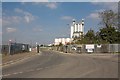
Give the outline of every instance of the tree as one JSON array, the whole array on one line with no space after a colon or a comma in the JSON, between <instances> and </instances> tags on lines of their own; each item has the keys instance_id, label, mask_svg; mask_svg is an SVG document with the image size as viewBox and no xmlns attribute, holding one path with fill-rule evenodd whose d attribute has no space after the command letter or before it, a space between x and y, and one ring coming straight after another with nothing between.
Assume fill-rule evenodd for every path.
<instances>
[{"instance_id":1,"label":"tree","mask_svg":"<svg viewBox=\"0 0 120 80\"><path fill-rule=\"evenodd\" d=\"M101 44L108 43L120 43L120 30L118 26L120 26L118 24L120 24L120 23L118 23L118 18L119 20L120 16L117 16L119 15L111 10L106 10L104 11L99 13L99 17L101 18L101 22L100 23L102 27L97 33L93 32L95 31L91 29L89 30L88 31L83 37L78 39L76 38L74 39L75 43L80 44L95 44L95 43L99 44L103 43Z\"/></svg>"},{"instance_id":2,"label":"tree","mask_svg":"<svg viewBox=\"0 0 120 80\"><path fill-rule=\"evenodd\" d=\"M61 44L60 42L58 46L63 46L62 42Z\"/></svg>"},{"instance_id":3,"label":"tree","mask_svg":"<svg viewBox=\"0 0 120 80\"><path fill-rule=\"evenodd\" d=\"M99 13L99 17L101 18L101 22L100 22L103 28L101 28L99 33L98 34L99 38L97 38L97 41L99 39L99 42L102 43L119 43L120 42L119 39L120 41L119 37L120 37L119 35L120 33L118 29L118 14L114 12L111 10L106 10L104 11Z\"/></svg>"},{"instance_id":4,"label":"tree","mask_svg":"<svg viewBox=\"0 0 120 80\"><path fill-rule=\"evenodd\" d=\"M75 36L72 43L70 44L83 44L84 42L83 41L84 37L83 32L81 32L79 37Z\"/></svg>"},{"instance_id":5,"label":"tree","mask_svg":"<svg viewBox=\"0 0 120 80\"><path fill-rule=\"evenodd\" d=\"M117 39L116 30L114 27L107 27L109 28L104 28L100 29L100 34L99 32L100 37L104 42L109 43L115 43Z\"/></svg>"},{"instance_id":6,"label":"tree","mask_svg":"<svg viewBox=\"0 0 120 80\"><path fill-rule=\"evenodd\" d=\"M88 31L84 37L84 40L87 40L88 45L89 44L93 44L95 41L95 35L94 30L91 29L89 30Z\"/></svg>"},{"instance_id":7,"label":"tree","mask_svg":"<svg viewBox=\"0 0 120 80\"><path fill-rule=\"evenodd\" d=\"M88 31L85 35L83 35L79 38L74 38L75 45L76 44L94 44L96 42L95 39L95 35L94 30L91 29L89 30Z\"/></svg>"},{"instance_id":8,"label":"tree","mask_svg":"<svg viewBox=\"0 0 120 80\"><path fill-rule=\"evenodd\" d=\"M117 37L116 42L116 43L120 44L120 33L119 29L116 33L116 39Z\"/></svg>"},{"instance_id":9,"label":"tree","mask_svg":"<svg viewBox=\"0 0 120 80\"><path fill-rule=\"evenodd\" d=\"M111 10L106 10L104 11L99 13L99 18L100 16L101 20L100 24L104 26L102 27L107 27L105 28L112 27L117 27L118 25L118 14L114 12Z\"/></svg>"}]
</instances>

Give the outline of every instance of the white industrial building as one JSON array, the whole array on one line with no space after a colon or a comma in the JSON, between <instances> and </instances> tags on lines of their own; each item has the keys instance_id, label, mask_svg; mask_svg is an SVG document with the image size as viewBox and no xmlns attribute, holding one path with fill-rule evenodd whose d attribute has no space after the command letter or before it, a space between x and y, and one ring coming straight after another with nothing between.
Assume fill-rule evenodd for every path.
<instances>
[{"instance_id":1,"label":"white industrial building","mask_svg":"<svg viewBox=\"0 0 120 80\"><path fill-rule=\"evenodd\" d=\"M73 22L71 26L71 38L80 38L82 34L83 36L84 32L84 19L82 19L82 21L77 23L74 19Z\"/></svg>"},{"instance_id":2,"label":"white industrial building","mask_svg":"<svg viewBox=\"0 0 120 80\"><path fill-rule=\"evenodd\" d=\"M69 38L55 38L55 45L59 45L61 42L64 46L65 45L69 43L71 43L71 39Z\"/></svg>"},{"instance_id":3,"label":"white industrial building","mask_svg":"<svg viewBox=\"0 0 120 80\"><path fill-rule=\"evenodd\" d=\"M61 43L64 45L68 44L66 43L71 43L74 37L75 38L81 38L81 37L84 33L84 20L83 18L81 22L76 22L74 19L71 25L71 27L70 38L55 38L54 45L59 45Z\"/></svg>"}]
</instances>

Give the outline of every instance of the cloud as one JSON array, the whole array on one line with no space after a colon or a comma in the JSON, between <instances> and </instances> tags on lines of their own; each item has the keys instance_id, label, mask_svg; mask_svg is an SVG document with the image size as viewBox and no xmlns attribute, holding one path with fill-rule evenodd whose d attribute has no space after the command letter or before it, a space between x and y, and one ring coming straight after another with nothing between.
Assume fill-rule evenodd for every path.
<instances>
[{"instance_id":1,"label":"cloud","mask_svg":"<svg viewBox=\"0 0 120 80\"><path fill-rule=\"evenodd\" d=\"M120 0L2 0L2 2L109 2L107 1L112 2L118 2Z\"/></svg>"},{"instance_id":2,"label":"cloud","mask_svg":"<svg viewBox=\"0 0 120 80\"><path fill-rule=\"evenodd\" d=\"M48 2L48 0L2 0L2 2Z\"/></svg>"},{"instance_id":3,"label":"cloud","mask_svg":"<svg viewBox=\"0 0 120 80\"><path fill-rule=\"evenodd\" d=\"M106 10L106 9L109 10L114 10L112 11L117 12L118 8L117 4L116 6L117 3L113 2L92 2L92 4L102 6L102 9L96 10L88 16L86 17L88 18L95 19L99 20L97 19L101 19L99 17L99 12L102 12Z\"/></svg>"},{"instance_id":4,"label":"cloud","mask_svg":"<svg viewBox=\"0 0 120 80\"><path fill-rule=\"evenodd\" d=\"M91 0L91 2L119 2L119 0Z\"/></svg>"},{"instance_id":5,"label":"cloud","mask_svg":"<svg viewBox=\"0 0 120 80\"><path fill-rule=\"evenodd\" d=\"M7 29L6 27L6 31L9 33L18 31L17 30L16 28L12 28L8 27Z\"/></svg>"},{"instance_id":6,"label":"cloud","mask_svg":"<svg viewBox=\"0 0 120 80\"><path fill-rule=\"evenodd\" d=\"M100 10L96 10L88 15L87 18L98 20L99 18L100 20L99 16L99 12L103 12L105 10L103 9L98 9Z\"/></svg>"},{"instance_id":7,"label":"cloud","mask_svg":"<svg viewBox=\"0 0 120 80\"><path fill-rule=\"evenodd\" d=\"M24 13L24 11L22 9L16 8L13 10L18 13Z\"/></svg>"},{"instance_id":8,"label":"cloud","mask_svg":"<svg viewBox=\"0 0 120 80\"><path fill-rule=\"evenodd\" d=\"M95 10L95 12L102 12L106 10L104 9L98 9L100 10Z\"/></svg>"},{"instance_id":9,"label":"cloud","mask_svg":"<svg viewBox=\"0 0 120 80\"><path fill-rule=\"evenodd\" d=\"M61 19L64 20L72 20L74 18L70 16L62 16Z\"/></svg>"},{"instance_id":10,"label":"cloud","mask_svg":"<svg viewBox=\"0 0 120 80\"><path fill-rule=\"evenodd\" d=\"M23 15L24 16L24 20L28 23L29 23L34 20L36 16L34 16L30 13L22 10L22 9L17 8L16 7L14 11Z\"/></svg>"},{"instance_id":11,"label":"cloud","mask_svg":"<svg viewBox=\"0 0 120 80\"><path fill-rule=\"evenodd\" d=\"M35 2L31 4L36 5L44 6L50 9L55 9L59 6L58 5L56 2Z\"/></svg>"},{"instance_id":12,"label":"cloud","mask_svg":"<svg viewBox=\"0 0 120 80\"><path fill-rule=\"evenodd\" d=\"M57 3L53 2L49 2L51 3L47 3L46 6L47 7L51 9L56 9L57 7Z\"/></svg>"},{"instance_id":13,"label":"cloud","mask_svg":"<svg viewBox=\"0 0 120 80\"><path fill-rule=\"evenodd\" d=\"M102 7L102 8L106 10L107 9L112 10L116 12L118 12L118 4L117 0L115 1L117 2L111 2L113 1L109 2L90 2L94 5L97 5Z\"/></svg>"},{"instance_id":14,"label":"cloud","mask_svg":"<svg viewBox=\"0 0 120 80\"><path fill-rule=\"evenodd\" d=\"M21 22L22 21L22 17L18 16L3 16L2 22L3 26L14 24L17 24Z\"/></svg>"},{"instance_id":15,"label":"cloud","mask_svg":"<svg viewBox=\"0 0 120 80\"><path fill-rule=\"evenodd\" d=\"M21 2L48 2L48 0L21 0Z\"/></svg>"},{"instance_id":16,"label":"cloud","mask_svg":"<svg viewBox=\"0 0 120 80\"><path fill-rule=\"evenodd\" d=\"M13 24L26 23L30 23L36 19L38 17L36 16L35 16L30 13L26 11L22 11L24 10L17 8L16 7L14 11L18 14L17 15L11 16L7 16L3 15L3 17L2 22L3 26L13 25Z\"/></svg>"},{"instance_id":17,"label":"cloud","mask_svg":"<svg viewBox=\"0 0 120 80\"><path fill-rule=\"evenodd\" d=\"M91 13L87 18L95 19L99 19L99 14L97 13Z\"/></svg>"},{"instance_id":18,"label":"cloud","mask_svg":"<svg viewBox=\"0 0 120 80\"><path fill-rule=\"evenodd\" d=\"M25 14L25 16L24 17L26 22L29 23L34 20L35 20L35 16L34 16L31 14Z\"/></svg>"},{"instance_id":19,"label":"cloud","mask_svg":"<svg viewBox=\"0 0 120 80\"><path fill-rule=\"evenodd\" d=\"M33 28L33 31L38 32L44 31L40 28Z\"/></svg>"}]
</instances>

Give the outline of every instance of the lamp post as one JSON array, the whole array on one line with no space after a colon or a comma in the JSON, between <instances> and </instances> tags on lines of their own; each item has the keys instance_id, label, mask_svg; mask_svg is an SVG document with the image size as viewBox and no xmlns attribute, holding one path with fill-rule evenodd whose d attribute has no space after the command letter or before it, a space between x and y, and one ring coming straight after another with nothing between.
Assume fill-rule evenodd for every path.
<instances>
[{"instance_id":1,"label":"lamp post","mask_svg":"<svg viewBox=\"0 0 120 80\"><path fill-rule=\"evenodd\" d=\"M70 24L67 24L67 25L70 30L69 38L70 36L71 38L71 28Z\"/></svg>"},{"instance_id":2,"label":"lamp post","mask_svg":"<svg viewBox=\"0 0 120 80\"><path fill-rule=\"evenodd\" d=\"M9 55L11 52L11 41L13 40L9 40Z\"/></svg>"},{"instance_id":3,"label":"lamp post","mask_svg":"<svg viewBox=\"0 0 120 80\"><path fill-rule=\"evenodd\" d=\"M39 44L36 42L37 53L39 53Z\"/></svg>"}]
</instances>

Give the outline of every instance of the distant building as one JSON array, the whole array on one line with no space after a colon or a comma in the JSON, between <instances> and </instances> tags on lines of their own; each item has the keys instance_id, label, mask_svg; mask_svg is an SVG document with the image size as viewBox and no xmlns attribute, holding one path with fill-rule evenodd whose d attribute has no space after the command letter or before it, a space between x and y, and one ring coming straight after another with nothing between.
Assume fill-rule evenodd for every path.
<instances>
[{"instance_id":1,"label":"distant building","mask_svg":"<svg viewBox=\"0 0 120 80\"><path fill-rule=\"evenodd\" d=\"M82 34L83 36L84 32L84 19L82 19L82 21L77 23L74 19L73 22L71 26L71 38L80 38Z\"/></svg>"},{"instance_id":2,"label":"distant building","mask_svg":"<svg viewBox=\"0 0 120 80\"><path fill-rule=\"evenodd\" d=\"M73 21L71 25L71 30L70 34L71 32L70 36L71 34L70 38L55 38L54 45L59 45L61 42L64 46L65 45L72 42L73 40L73 38L81 38L81 37L84 33L84 19L82 19L82 21L78 23L74 20Z\"/></svg>"},{"instance_id":3,"label":"distant building","mask_svg":"<svg viewBox=\"0 0 120 80\"><path fill-rule=\"evenodd\" d=\"M69 43L71 43L72 40L69 38L55 38L55 39L54 43L55 41L54 45L59 45L61 42L64 46L65 45Z\"/></svg>"}]
</instances>

